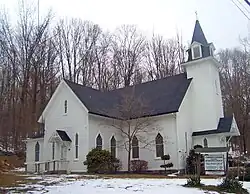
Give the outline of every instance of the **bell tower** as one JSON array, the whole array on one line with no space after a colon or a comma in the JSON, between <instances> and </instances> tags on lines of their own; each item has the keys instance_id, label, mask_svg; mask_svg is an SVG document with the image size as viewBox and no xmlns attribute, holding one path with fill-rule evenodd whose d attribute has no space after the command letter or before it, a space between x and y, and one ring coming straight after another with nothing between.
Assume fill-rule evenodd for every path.
<instances>
[{"instance_id":1,"label":"bell tower","mask_svg":"<svg viewBox=\"0 0 250 194\"><path fill-rule=\"evenodd\" d=\"M192 118L192 125L193 131L211 130L216 129L220 118L223 117L223 112L221 91L219 75L219 62L214 58L214 54L215 48L213 44L208 42L202 29L199 20L196 20L192 38L191 44L187 51L188 55L188 58L186 62L182 64L182 66L187 74L187 78L192 78L191 86L190 86L192 109L190 111Z\"/></svg>"}]
</instances>

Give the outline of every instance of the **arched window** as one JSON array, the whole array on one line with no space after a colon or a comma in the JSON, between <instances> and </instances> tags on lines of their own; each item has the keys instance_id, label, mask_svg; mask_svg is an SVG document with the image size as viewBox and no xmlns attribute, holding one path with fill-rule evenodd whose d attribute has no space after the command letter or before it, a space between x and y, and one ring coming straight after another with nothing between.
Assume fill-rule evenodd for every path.
<instances>
[{"instance_id":1,"label":"arched window","mask_svg":"<svg viewBox=\"0 0 250 194\"><path fill-rule=\"evenodd\" d=\"M205 148L209 147L208 146L208 142L206 138L204 138L203 143Z\"/></svg>"},{"instance_id":2,"label":"arched window","mask_svg":"<svg viewBox=\"0 0 250 194\"><path fill-rule=\"evenodd\" d=\"M132 158L139 158L139 149L138 140L136 136L134 136L132 142Z\"/></svg>"},{"instance_id":3,"label":"arched window","mask_svg":"<svg viewBox=\"0 0 250 194\"><path fill-rule=\"evenodd\" d=\"M111 154L115 159L116 157L116 140L114 136L112 136L111 141Z\"/></svg>"},{"instance_id":4,"label":"arched window","mask_svg":"<svg viewBox=\"0 0 250 194\"><path fill-rule=\"evenodd\" d=\"M55 142L53 142L52 145L52 160L56 159L55 158Z\"/></svg>"},{"instance_id":5,"label":"arched window","mask_svg":"<svg viewBox=\"0 0 250 194\"><path fill-rule=\"evenodd\" d=\"M160 133L158 133L155 139L156 147L156 157L162 157L164 154L164 149L163 138Z\"/></svg>"},{"instance_id":6,"label":"arched window","mask_svg":"<svg viewBox=\"0 0 250 194\"><path fill-rule=\"evenodd\" d=\"M40 150L40 146L38 142L37 142L35 146L35 161L39 161Z\"/></svg>"},{"instance_id":7,"label":"arched window","mask_svg":"<svg viewBox=\"0 0 250 194\"><path fill-rule=\"evenodd\" d=\"M75 158L78 158L78 152L79 144L78 139L78 135L76 132L75 139Z\"/></svg>"},{"instance_id":8,"label":"arched window","mask_svg":"<svg viewBox=\"0 0 250 194\"><path fill-rule=\"evenodd\" d=\"M100 134L99 133L96 139L96 148L102 149L102 138Z\"/></svg>"},{"instance_id":9,"label":"arched window","mask_svg":"<svg viewBox=\"0 0 250 194\"><path fill-rule=\"evenodd\" d=\"M66 99L64 102L64 113L66 114L68 110L68 104Z\"/></svg>"}]
</instances>

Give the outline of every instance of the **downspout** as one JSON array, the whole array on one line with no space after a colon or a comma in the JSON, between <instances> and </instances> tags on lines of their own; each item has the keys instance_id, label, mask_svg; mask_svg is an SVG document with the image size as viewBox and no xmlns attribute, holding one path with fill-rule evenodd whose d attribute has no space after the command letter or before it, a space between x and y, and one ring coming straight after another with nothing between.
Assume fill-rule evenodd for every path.
<instances>
[{"instance_id":1,"label":"downspout","mask_svg":"<svg viewBox=\"0 0 250 194\"><path fill-rule=\"evenodd\" d=\"M179 171L180 164L179 161L180 163L179 158L179 149L177 148L179 148L178 133L178 125L176 113L173 113L173 115L175 119L175 123L176 131L175 129L176 133L176 146L177 160L177 170Z\"/></svg>"}]
</instances>

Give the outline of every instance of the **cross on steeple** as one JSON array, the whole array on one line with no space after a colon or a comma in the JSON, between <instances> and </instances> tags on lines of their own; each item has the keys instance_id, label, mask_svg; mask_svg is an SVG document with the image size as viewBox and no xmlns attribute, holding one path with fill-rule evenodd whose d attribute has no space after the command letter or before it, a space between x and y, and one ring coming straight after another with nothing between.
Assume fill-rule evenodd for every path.
<instances>
[{"instance_id":1,"label":"cross on steeple","mask_svg":"<svg viewBox=\"0 0 250 194\"><path fill-rule=\"evenodd\" d=\"M195 11L196 19L197 21L198 19L198 15L197 11Z\"/></svg>"}]
</instances>

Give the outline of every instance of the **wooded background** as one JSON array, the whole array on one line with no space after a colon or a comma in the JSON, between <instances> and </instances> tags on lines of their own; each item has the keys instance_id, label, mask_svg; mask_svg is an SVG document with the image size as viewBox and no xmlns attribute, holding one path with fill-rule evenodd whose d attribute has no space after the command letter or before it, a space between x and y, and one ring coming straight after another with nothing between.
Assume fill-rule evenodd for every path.
<instances>
[{"instance_id":1,"label":"wooded background","mask_svg":"<svg viewBox=\"0 0 250 194\"><path fill-rule=\"evenodd\" d=\"M80 19L63 19L55 22L51 10L46 16L38 20L36 8L20 5L18 20L13 22L5 11L0 12L0 149L19 151L25 149L22 140L41 131L41 127L37 124L37 120L61 79L65 78L77 83L96 88L103 91L114 89L177 74L181 72L180 64L186 60L186 47L183 43L181 35L177 33L172 39L164 39L162 35L153 34L151 38L147 37L134 25L124 25L119 27L113 32L104 31L100 26L89 21L84 21ZM234 139L234 143L240 146L241 152L250 149L250 144L247 140L250 135L250 68L249 61L250 57L248 40L244 39L240 41L241 48L230 48L218 51L216 56L222 64L221 71L221 82L224 106L226 114L234 113L241 133L241 138Z\"/></svg>"}]
</instances>

